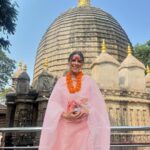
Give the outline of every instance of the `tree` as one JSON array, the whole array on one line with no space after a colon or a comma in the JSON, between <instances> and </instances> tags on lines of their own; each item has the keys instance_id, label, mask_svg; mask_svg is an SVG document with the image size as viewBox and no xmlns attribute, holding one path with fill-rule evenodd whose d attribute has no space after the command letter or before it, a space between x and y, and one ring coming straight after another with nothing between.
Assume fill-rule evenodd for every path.
<instances>
[{"instance_id":1,"label":"tree","mask_svg":"<svg viewBox=\"0 0 150 150\"><path fill-rule=\"evenodd\" d=\"M1 91L0 92L0 104L5 104L6 100L6 94L11 91L11 88L7 88Z\"/></svg>"},{"instance_id":2,"label":"tree","mask_svg":"<svg viewBox=\"0 0 150 150\"><path fill-rule=\"evenodd\" d=\"M16 23L15 23L17 19L17 9L16 11L17 3L15 2L11 2L11 0L0 0L0 90L2 90L8 82L9 78L11 75L15 67L15 61L11 59L6 55L11 52L9 50L10 43L8 39L9 34L10 35L13 35L15 31Z\"/></svg>"},{"instance_id":3,"label":"tree","mask_svg":"<svg viewBox=\"0 0 150 150\"><path fill-rule=\"evenodd\" d=\"M150 40L145 43L143 44L136 44L134 48L134 55L143 63L144 63L145 66L149 65L150 67Z\"/></svg>"},{"instance_id":4,"label":"tree","mask_svg":"<svg viewBox=\"0 0 150 150\"><path fill-rule=\"evenodd\" d=\"M13 70L15 67L15 61L7 57L5 53L1 50L0 51L0 91L3 89L8 82L8 81L11 76L13 72Z\"/></svg>"}]
</instances>

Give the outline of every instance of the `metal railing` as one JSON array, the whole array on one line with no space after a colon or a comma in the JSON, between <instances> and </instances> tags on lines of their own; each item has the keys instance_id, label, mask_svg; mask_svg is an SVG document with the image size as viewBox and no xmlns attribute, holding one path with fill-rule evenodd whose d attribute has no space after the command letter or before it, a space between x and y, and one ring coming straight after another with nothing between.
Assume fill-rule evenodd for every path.
<instances>
[{"instance_id":1,"label":"metal railing","mask_svg":"<svg viewBox=\"0 0 150 150\"><path fill-rule=\"evenodd\" d=\"M114 132L120 133L120 131L124 132L137 131L149 131L150 134L150 126L112 126L111 129L111 135L117 134ZM13 127L9 128L0 128L0 133L12 133L16 132L14 133L23 132L40 132L42 128L43 127ZM150 144L149 143L141 144L136 143L134 144L135 143L119 144L113 144L112 142L111 147L150 147ZM11 147L0 147L0 149L15 149L13 150L22 149L30 149L35 150L33 149L38 149L38 146L13 146Z\"/></svg>"}]
</instances>

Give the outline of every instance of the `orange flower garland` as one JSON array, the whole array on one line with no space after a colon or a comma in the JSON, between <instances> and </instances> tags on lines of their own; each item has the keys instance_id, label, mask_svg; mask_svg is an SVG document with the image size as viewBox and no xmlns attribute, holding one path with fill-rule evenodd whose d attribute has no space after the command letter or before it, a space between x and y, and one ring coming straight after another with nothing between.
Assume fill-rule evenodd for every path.
<instances>
[{"instance_id":1,"label":"orange flower garland","mask_svg":"<svg viewBox=\"0 0 150 150\"><path fill-rule=\"evenodd\" d=\"M72 78L71 77L71 72L68 72L66 76L67 87L70 93L74 93L80 91L81 87L81 82L83 74L81 70L76 76L76 79L77 83L75 87L74 87Z\"/></svg>"}]
</instances>

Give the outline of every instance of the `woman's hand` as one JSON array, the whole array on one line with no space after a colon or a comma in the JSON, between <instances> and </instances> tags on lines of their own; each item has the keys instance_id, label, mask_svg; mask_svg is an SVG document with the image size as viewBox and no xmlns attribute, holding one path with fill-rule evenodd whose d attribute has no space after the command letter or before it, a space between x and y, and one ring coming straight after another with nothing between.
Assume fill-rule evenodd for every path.
<instances>
[{"instance_id":1,"label":"woman's hand","mask_svg":"<svg viewBox=\"0 0 150 150\"><path fill-rule=\"evenodd\" d=\"M81 118L82 114L80 112L76 112L72 111L74 112L63 112L62 117L66 119L71 121L76 120L80 118Z\"/></svg>"},{"instance_id":2,"label":"woman's hand","mask_svg":"<svg viewBox=\"0 0 150 150\"><path fill-rule=\"evenodd\" d=\"M81 107L80 111L77 111L65 112L62 113L62 117L71 121L81 119L83 117L87 116L88 114L89 113L87 108L83 107Z\"/></svg>"}]
</instances>

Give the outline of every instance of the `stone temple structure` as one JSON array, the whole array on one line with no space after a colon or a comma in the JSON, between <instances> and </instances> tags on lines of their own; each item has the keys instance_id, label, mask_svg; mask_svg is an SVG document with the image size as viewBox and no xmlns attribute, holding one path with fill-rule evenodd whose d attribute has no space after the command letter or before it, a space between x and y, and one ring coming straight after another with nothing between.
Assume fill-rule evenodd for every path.
<instances>
[{"instance_id":1,"label":"stone temple structure","mask_svg":"<svg viewBox=\"0 0 150 150\"><path fill-rule=\"evenodd\" d=\"M147 69L147 73L145 76L145 66L132 55L132 47L127 35L117 21L108 13L98 8L91 6L90 0L78 0L78 7L72 8L62 14L49 26L40 43L38 48L35 63L33 85L30 87L30 79L26 71L26 66L23 70L21 65L13 76L13 91L7 94L7 126L12 127L41 126L43 121L44 115L48 100L56 80L66 72L67 68L67 58L70 53L75 50L79 50L83 52L85 56L85 63L83 71L93 77L96 81L105 99L107 106L112 127L113 126L150 126L150 71L148 66ZM112 144L131 144L135 143L139 144L146 143L150 143L150 132L145 132L126 131L122 132L112 132ZM12 134L6 135L5 145L37 145L38 143L39 134L32 133L22 134L18 133L16 134ZM111 149L118 150L147 150L150 148L142 148L138 147L134 148L130 147L124 148L119 147ZM8 141L13 141L10 143L6 142Z\"/></svg>"},{"instance_id":2,"label":"stone temple structure","mask_svg":"<svg viewBox=\"0 0 150 150\"><path fill-rule=\"evenodd\" d=\"M82 3L79 1L79 7L72 8L65 12L55 19L55 21L51 24L42 38L38 48L36 58L34 72L34 80L36 80L39 75L42 71L45 58L48 58L48 70L55 76L61 76L67 68L67 60L68 56L71 52L75 50L79 50L83 52L86 59L85 60L84 71L89 74L91 73L90 65L94 60L100 52L100 46L103 38L107 41L108 53L110 54L120 62L126 57L126 47L130 42L127 35L120 25L111 15L104 11L98 8L91 6L89 1L86 2L86 6L82 7Z\"/></svg>"}]
</instances>

